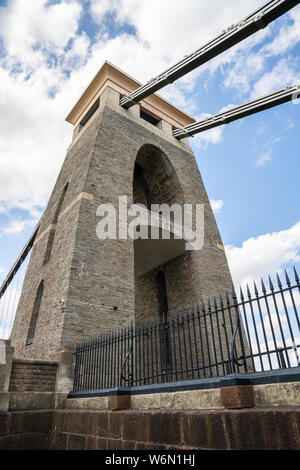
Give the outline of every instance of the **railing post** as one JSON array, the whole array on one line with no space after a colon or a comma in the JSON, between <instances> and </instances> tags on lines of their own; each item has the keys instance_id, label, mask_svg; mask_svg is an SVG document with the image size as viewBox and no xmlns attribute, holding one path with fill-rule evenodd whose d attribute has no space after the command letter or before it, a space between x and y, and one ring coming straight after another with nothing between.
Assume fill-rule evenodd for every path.
<instances>
[{"instance_id":1,"label":"railing post","mask_svg":"<svg viewBox=\"0 0 300 470\"><path fill-rule=\"evenodd\" d=\"M59 357L59 362L57 370L56 383L55 393L54 408L61 408L69 392L73 390L74 381L75 363L75 346L70 345L61 351Z\"/></svg>"}]
</instances>

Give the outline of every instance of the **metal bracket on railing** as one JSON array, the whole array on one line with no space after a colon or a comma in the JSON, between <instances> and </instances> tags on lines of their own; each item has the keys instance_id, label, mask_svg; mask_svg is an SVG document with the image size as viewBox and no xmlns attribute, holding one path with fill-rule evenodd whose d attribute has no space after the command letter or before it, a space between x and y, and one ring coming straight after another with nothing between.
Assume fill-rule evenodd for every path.
<instances>
[{"instance_id":1,"label":"metal bracket on railing","mask_svg":"<svg viewBox=\"0 0 300 470\"><path fill-rule=\"evenodd\" d=\"M235 364L239 367L246 366L246 359L245 354L243 354L239 357L236 356L236 344L235 346L237 332L240 327L240 317L237 304L237 300L234 288L233 286L232 298L233 298L237 319L236 326L233 334L231 348L231 352L230 361L232 365L232 371L235 372ZM239 360L242 359L241 363L240 364Z\"/></svg>"},{"instance_id":2,"label":"metal bracket on railing","mask_svg":"<svg viewBox=\"0 0 300 470\"><path fill-rule=\"evenodd\" d=\"M240 319L238 315L238 318L235 330L233 336L232 341L231 352L231 356L230 361L232 364L232 370L235 371L235 364L239 367L245 366L246 364L246 358L242 355L238 357L236 357L235 348L236 335L239 327L240 325ZM240 359L243 359L242 362L239 362Z\"/></svg>"},{"instance_id":3,"label":"metal bracket on railing","mask_svg":"<svg viewBox=\"0 0 300 470\"><path fill-rule=\"evenodd\" d=\"M132 342L129 350L123 362L121 369L120 381L120 385L122 385L122 381L128 382L129 384L129 386L133 386L133 374L132 370L134 369L131 369L131 373L129 373L128 377L125 377L124 372L124 371L126 364L129 365L129 357L132 352L133 348L133 342Z\"/></svg>"}]
</instances>

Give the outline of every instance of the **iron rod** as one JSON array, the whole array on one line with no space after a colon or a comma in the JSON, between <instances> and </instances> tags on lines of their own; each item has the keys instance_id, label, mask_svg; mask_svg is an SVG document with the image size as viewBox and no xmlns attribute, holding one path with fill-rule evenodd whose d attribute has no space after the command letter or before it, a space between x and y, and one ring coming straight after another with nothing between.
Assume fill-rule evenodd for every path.
<instances>
[{"instance_id":1,"label":"iron rod","mask_svg":"<svg viewBox=\"0 0 300 470\"><path fill-rule=\"evenodd\" d=\"M298 4L300 0L274 0L267 2L261 7L250 14L236 24L224 30L217 36L192 53L186 56L175 64L167 69L163 72L120 100L120 105L127 109L154 93L188 73L211 60L258 31L287 12Z\"/></svg>"}]
</instances>

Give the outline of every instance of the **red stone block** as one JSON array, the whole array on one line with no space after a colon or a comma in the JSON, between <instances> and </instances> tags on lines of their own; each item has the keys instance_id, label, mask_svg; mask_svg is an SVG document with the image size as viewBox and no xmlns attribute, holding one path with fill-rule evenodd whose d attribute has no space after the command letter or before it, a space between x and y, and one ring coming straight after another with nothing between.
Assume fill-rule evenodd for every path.
<instances>
[{"instance_id":1,"label":"red stone block","mask_svg":"<svg viewBox=\"0 0 300 470\"><path fill-rule=\"evenodd\" d=\"M130 409L130 395L116 395L112 396L109 396L108 399L108 408L111 410L117 410Z\"/></svg>"},{"instance_id":2,"label":"red stone block","mask_svg":"<svg viewBox=\"0 0 300 470\"><path fill-rule=\"evenodd\" d=\"M235 409L250 408L255 406L254 390L252 385L241 385L243 386L222 387L220 388L221 401L224 407L230 409Z\"/></svg>"}]
</instances>

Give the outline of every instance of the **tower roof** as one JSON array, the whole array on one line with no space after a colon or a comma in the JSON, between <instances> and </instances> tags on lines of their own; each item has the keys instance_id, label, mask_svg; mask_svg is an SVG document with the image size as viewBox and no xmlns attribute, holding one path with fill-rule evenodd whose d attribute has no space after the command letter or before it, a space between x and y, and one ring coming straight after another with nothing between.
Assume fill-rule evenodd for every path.
<instances>
[{"instance_id":1,"label":"tower roof","mask_svg":"<svg viewBox=\"0 0 300 470\"><path fill-rule=\"evenodd\" d=\"M101 94L108 85L122 94L128 94L142 85L142 84L106 60L67 116L66 121L74 125L79 121L95 98ZM181 127L195 122L195 119L172 104L157 94L154 94L141 101L141 106L145 106L151 111L158 114L176 126Z\"/></svg>"}]
</instances>

